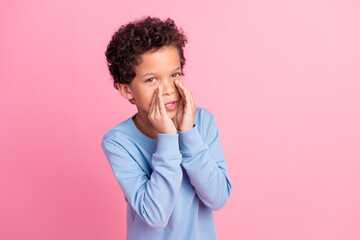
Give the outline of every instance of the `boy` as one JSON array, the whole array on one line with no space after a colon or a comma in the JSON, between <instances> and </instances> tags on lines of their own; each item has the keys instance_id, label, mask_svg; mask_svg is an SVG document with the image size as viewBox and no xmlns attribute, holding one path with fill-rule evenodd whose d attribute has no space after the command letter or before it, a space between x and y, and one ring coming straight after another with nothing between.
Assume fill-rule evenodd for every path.
<instances>
[{"instance_id":1,"label":"boy","mask_svg":"<svg viewBox=\"0 0 360 240\"><path fill-rule=\"evenodd\" d=\"M207 109L196 107L191 93L183 84L182 78L185 61L183 50L187 40L181 29L177 28L173 20L169 19L163 21L157 18L148 17L123 26L114 34L107 48L106 55L109 69L114 81L114 86L121 95L137 106L137 113L107 132L102 141L102 148L107 157L115 176L123 191L127 205L127 239L182 239L186 240L197 239L211 240L217 238L213 214L212 210L218 210L227 202L232 188L229 178L225 159L220 142L219 135L214 116Z\"/></svg>"}]
</instances>

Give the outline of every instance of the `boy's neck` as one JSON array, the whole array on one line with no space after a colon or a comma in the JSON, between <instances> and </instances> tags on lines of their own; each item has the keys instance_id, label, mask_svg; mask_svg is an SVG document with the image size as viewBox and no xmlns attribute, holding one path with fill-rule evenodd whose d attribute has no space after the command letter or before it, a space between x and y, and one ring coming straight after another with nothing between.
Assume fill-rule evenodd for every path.
<instances>
[{"instance_id":1,"label":"boy's neck","mask_svg":"<svg viewBox=\"0 0 360 240\"><path fill-rule=\"evenodd\" d=\"M158 139L158 134L157 130L156 130L148 119L147 116L144 120L138 113L133 117L133 121L138 130L148 137L149 137L153 139Z\"/></svg>"}]
</instances>

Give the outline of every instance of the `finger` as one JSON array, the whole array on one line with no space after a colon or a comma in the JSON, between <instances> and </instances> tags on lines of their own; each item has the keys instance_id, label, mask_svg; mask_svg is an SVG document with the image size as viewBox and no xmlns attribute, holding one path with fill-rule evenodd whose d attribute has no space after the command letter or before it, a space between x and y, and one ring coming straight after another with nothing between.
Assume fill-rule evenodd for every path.
<instances>
[{"instance_id":1,"label":"finger","mask_svg":"<svg viewBox=\"0 0 360 240\"><path fill-rule=\"evenodd\" d=\"M157 88L154 92L150 105L149 114L153 114L154 113L155 103L157 95Z\"/></svg>"},{"instance_id":2,"label":"finger","mask_svg":"<svg viewBox=\"0 0 360 240\"><path fill-rule=\"evenodd\" d=\"M185 99L185 103L183 104L185 104L184 108L189 108L191 105L191 101L188 91L184 91Z\"/></svg>"},{"instance_id":3,"label":"finger","mask_svg":"<svg viewBox=\"0 0 360 240\"><path fill-rule=\"evenodd\" d=\"M158 103L159 111L161 115L162 113L162 115L166 114L166 111L165 106L163 100L163 90L161 86L159 88Z\"/></svg>"},{"instance_id":4,"label":"finger","mask_svg":"<svg viewBox=\"0 0 360 240\"><path fill-rule=\"evenodd\" d=\"M180 100L182 101L179 101L178 107L178 111L182 111L184 106L184 100Z\"/></svg>"},{"instance_id":5,"label":"finger","mask_svg":"<svg viewBox=\"0 0 360 240\"><path fill-rule=\"evenodd\" d=\"M179 92L182 98L185 98L184 94L184 90L183 86L178 79L177 81L176 79L175 83L177 87L179 90Z\"/></svg>"},{"instance_id":6,"label":"finger","mask_svg":"<svg viewBox=\"0 0 360 240\"><path fill-rule=\"evenodd\" d=\"M190 91L184 84L180 83L182 88L184 92L188 93L189 96L192 97L192 95Z\"/></svg>"},{"instance_id":7,"label":"finger","mask_svg":"<svg viewBox=\"0 0 360 240\"><path fill-rule=\"evenodd\" d=\"M179 82L180 87L183 91L183 95L186 97L184 97L187 103L189 103L190 106L194 105L193 95L192 94L189 89L185 87L185 85Z\"/></svg>"},{"instance_id":8,"label":"finger","mask_svg":"<svg viewBox=\"0 0 360 240\"><path fill-rule=\"evenodd\" d=\"M192 93L190 92L188 88L186 88L184 84L179 82L179 85L182 90L185 100L187 97L187 101L190 103L194 102L192 101L191 101L193 97L192 98Z\"/></svg>"},{"instance_id":9,"label":"finger","mask_svg":"<svg viewBox=\"0 0 360 240\"><path fill-rule=\"evenodd\" d=\"M194 99L192 94L187 88L187 93L189 97L189 102L192 107L194 104Z\"/></svg>"},{"instance_id":10,"label":"finger","mask_svg":"<svg viewBox=\"0 0 360 240\"><path fill-rule=\"evenodd\" d=\"M182 106L182 109L186 108L187 105L189 105L189 101L188 97L186 93L186 89L183 84L179 81L177 83L180 94L182 98L180 102L181 102Z\"/></svg>"},{"instance_id":11,"label":"finger","mask_svg":"<svg viewBox=\"0 0 360 240\"><path fill-rule=\"evenodd\" d=\"M179 82L178 82L180 90L181 88L182 95L186 102L188 102L189 98L189 92L187 88L185 87L183 83Z\"/></svg>"},{"instance_id":12,"label":"finger","mask_svg":"<svg viewBox=\"0 0 360 240\"><path fill-rule=\"evenodd\" d=\"M154 110L156 117L159 113L160 115L159 104L159 99L160 89L160 85L157 89L156 95L155 97Z\"/></svg>"}]
</instances>

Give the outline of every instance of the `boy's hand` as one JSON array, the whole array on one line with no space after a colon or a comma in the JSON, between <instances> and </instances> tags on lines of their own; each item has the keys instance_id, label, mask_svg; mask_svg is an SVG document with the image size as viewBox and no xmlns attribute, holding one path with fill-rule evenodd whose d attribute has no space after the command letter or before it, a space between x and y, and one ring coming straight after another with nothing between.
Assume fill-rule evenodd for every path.
<instances>
[{"instance_id":1,"label":"boy's hand","mask_svg":"<svg viewBox=\"0 0 360 240\"><path fill-rule=\"evenodd\" d=\"M177 124L179 131L184 131L182 132L189 130L193 127L196 110L196 105L195 105L193 97L191 93L180 81L176 80L175 84L179 90L181 97L181 101L180 99L176 118Z\"/></svg>"},{"instance_id":2,"label":"boy's hand","mask_svg":"<svg viewBox=\"0 0 360 240\"><path fill-rule=\"evenodd\" d=\"M161 86L159 86L154 93L150 106L149 113L148 117L153 126L156 128L159 133L168 134L177 134L177 130L173 122L167 114L163 100L162 95L163 90Z\"/></svg>"}]
</instances>

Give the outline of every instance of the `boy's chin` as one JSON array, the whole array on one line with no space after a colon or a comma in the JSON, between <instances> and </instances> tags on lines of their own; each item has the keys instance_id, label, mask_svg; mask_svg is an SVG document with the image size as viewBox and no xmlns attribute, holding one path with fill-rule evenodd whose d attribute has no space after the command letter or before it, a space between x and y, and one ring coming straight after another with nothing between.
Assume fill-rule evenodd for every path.
<instances>
[{"instance_id":1,"label":"boy's chin","mask_svg":"<svg viewBox=\"0 0 360 240\"><path fill-rule=\"evenodd\" d=\"M171 112L167 112L167 116L168 115L170 119L174 120L176 118L177 112L178 111L173 111Z\"/></svg>"}]
</instances>

